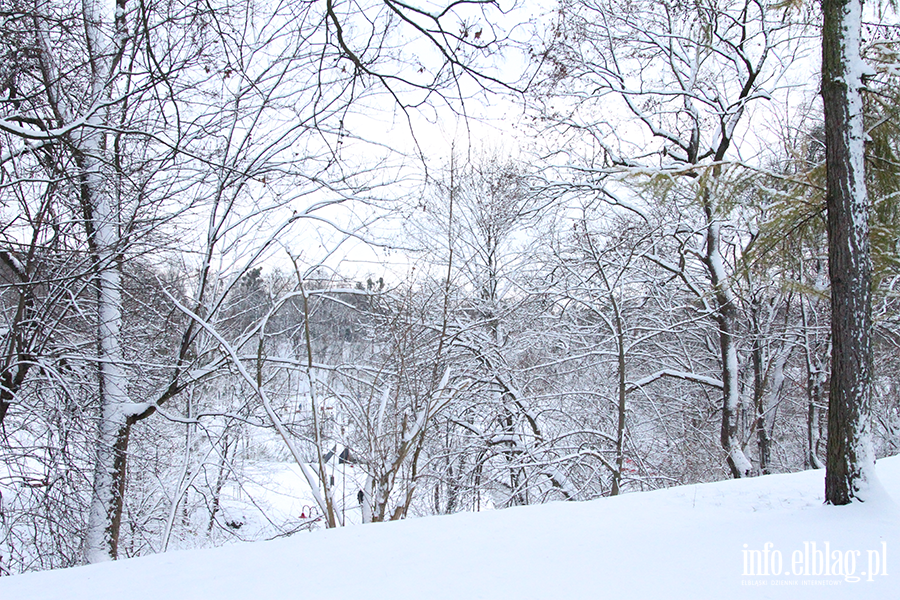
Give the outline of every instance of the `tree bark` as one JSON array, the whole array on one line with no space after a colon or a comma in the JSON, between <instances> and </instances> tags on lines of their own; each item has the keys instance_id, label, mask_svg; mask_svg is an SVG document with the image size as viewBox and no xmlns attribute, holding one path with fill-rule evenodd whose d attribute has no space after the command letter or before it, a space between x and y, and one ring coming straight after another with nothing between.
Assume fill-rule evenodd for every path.
<instances>
[{"instance_id":1,"label":"tree bark","mask_svg":"<svg viewBox=\"0 0 900 600\"><path fill-rule=\"evenodd\" d=\"M862 97L862 63L859 50L862 6L861 0L823 0L823 75L822 90L825 118L827 184L826 198L832 309L832 369L828 418L828 436L826 466L826 503L839 505L865 499L868 482L874 475L874 456L870 435L870 405L872 370L871 266L869 246L869 209L864 176L864 131Z\"/></svg>"},{"instance_id":2,"label":"tree bark","mask_svg":"<svg viewBox=\"0 0 900 600\"><path fill-rule=\"evenodd\" d=\"M85 173L82 184L92 237L91 245L96 272L98 324L97 358L99 367L100 421L92 503L86 541L86 556L89 562L117 559L117 543L125 485L128 440L134 415L127 389L127 377L123 368L124 358L121 336L122 314L121 281L118 264L119 243L117 217L109 195L103 192L98 160L93 153L101 151L99 144L87 151L83 166Z\"/></svg>"},{"instance_id":3,"label":"tree bark","mask_svg":"<svg viewBox=\"0 0 900 600\"><path fill-rule=\"evenodd\" d=\"M766 425L765 378L763 371L763 349L762 334L759 327L758 303L754 300L751 312L751 320L754 336L753 346L751 350L751 358L753 370L754 390L753 389L755 413L754 428L756 433L759 468L759 473L763 475L769 474L770 441Z\"/></svg>"},{"instance_id":4,"label":"tree bark","mask_svg":"<svg viewBox=\"0 0 900 600\"><path fill-rule=\"evenodd\" d=\"M801 300L800 304L802 323L804 334L804 348L806 367L806 383L808 404L807 419L807 448L806 467L819 469L824 467L817 455L818 444L820 439L819 412L818 407L822 406L824 393L825 373L817 354L816 346L809 336L810 328L807 315L805 300Z\"/></svg>"},{"instance_id":5,"label":"tree bark","mask_svg":"<svg viewBox=\"0 0 900 600\"><path fill-rule=\"evenodd\" d=\"M626 416L627 384L625 334L623 321L620 309L614 293L610 290L610 301L614 312L615 332L617 347L618 404L615 465L616 469L613 474L611 496L619 495L621 491L621 482L624 463L624 451Z\"/></svg>"},{"instance_id":6,"label":"tree bark","mask_svg":"<svg viewBox=\"0 0 900 600\"><path fill-rule=\"evenodd\" d=\"M734 478L749 477L752 473L752 464L742 450L738 428L738 410L740 403L739 365L735 337L737 318L737 310L728 282L720 247L721 237L719 224L715 221L708 198L706 203L707 233L705 262L708 270L716 302L716 312L712 315L718 327L722 367L723 400L720 442L724 451L729 469Z\"/></svg>"},{"instance_id":7,"label":"tree bark","mask_svg":"<svg viewBox=\"0 0 900 600\"><path fill-rule=\"evenodd\" d=\"M85 556L89 563L116 559L125 488L128 441L134 418L134 409L127 391L127 377L124 367L124 351L121 338L122 305L120 262L122 252L119 207L114 194L103 174L103 165L109 163L105 130L109 124L112 108L97 110L88 117L85 128L76 141L76 151L80 172L80 192L97 290L97 357L99 372L100 419L92 499L85 544ZM109 15L100 0L83 0L84 29L92 67L90 92L95 101L110 101L110 86L120 58L126 34L125 19L125 0L116 0ZM114 35L106 42L104 27L111 25Z\"/></svg>"}]
</instances>

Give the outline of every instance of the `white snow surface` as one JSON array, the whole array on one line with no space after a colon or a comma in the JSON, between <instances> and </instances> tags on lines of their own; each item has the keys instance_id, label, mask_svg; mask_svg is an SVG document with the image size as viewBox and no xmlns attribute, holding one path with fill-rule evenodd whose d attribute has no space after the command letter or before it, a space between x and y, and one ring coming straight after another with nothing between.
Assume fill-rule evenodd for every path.
<instances>
[{"instance_id":1,"label":"white snow surface","mask_svg":"<svg viewBox=\"0 0 900 600\"><path fill-rule=\"evenodd\" d=\"M883 488L868 503L837 507L823 505L824 470L688 486L579 503L561 503L316 531L274 541L231 545L216 549L175 552L63 570L0 578L0 598L7 600L114 600L381 599L592 599L608 597L686 599L723 598L900 598L900 514L893 498L900 499L900 457L879 460L876 469ZM822 550L826 542L831 553L840 553L847 572L855 556L854 576L804 574L805 550ZM780 553L783 570L798 569L798 574L745 576L744 551L767 549L771 558ZM879 575L868 576L872 564L878 564Z\"/></svg>"}]
</instances>

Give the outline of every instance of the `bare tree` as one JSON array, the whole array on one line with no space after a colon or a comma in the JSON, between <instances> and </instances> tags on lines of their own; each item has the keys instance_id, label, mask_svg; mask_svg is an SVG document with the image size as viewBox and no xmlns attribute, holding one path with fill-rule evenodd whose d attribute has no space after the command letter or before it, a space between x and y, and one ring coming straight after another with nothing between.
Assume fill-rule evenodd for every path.
<instances>
[{"instance_id":1,"label":"bare tree","mask_svg":"<svg viewBox=\"0 0 900 600\"><path fill-rule=\"evenodd\" d=\"M615 171L653 173L681 185L699 209L698 221L682 223L674 236L683 240L681 259L656 261L678 278L686 278L684 258L699 260L705 271L705 283L691 282L718 330L722 388L722 414L720 441L733 477L749 476L753 466L743 451L738 421L740 401L739 308L734 288L735 264L728 254L747 243L728 231L732 210L740 201L724 184L725 162L737 156L736 140L746 136L752 115L751 108L778 92L788 61L800 48L792 19L756 2L728 2L693 6L665 3L568 2L544 54L549 80L543 111L570 146L586 145L583 160L575 150L559 154L572 163L559 165L575 179L569 190L594 194L633 211L642 210L612 184L604 186L602 179ZM623 128L633 128L637 133L628 136L617 133ZM604 112L599 102L608 102L614 108Z\"/></svg>"},{"instance_id":2,"label":"bare tree","mask_svg":"<svg viewBox=\"0 0 900 600\"><path fill-rule=\"evenodd\" d=\"M226 349L238 349L258 332L258 319L242 337L216 339L227 299L243 276L276 251L285 235L321 222L338 239L359 238L373 211L363 206L386 177L375 172L393 147L369 140L354 106L373 92L383 93L404 110L430 105L433 98L459 99L468 93L444 89L464 74L476 75L467 62L498 42L485 18L485 34L453 34L462 7L491 10L480 3L458 4L435 14L392 3L275 5L243 3L133 3L126 0L61 2L13 3L4 8L0 43L4 57L0 114L4 198L15 198L25 217L3 228L4 310L12 326L4 337L4 370L0 378L0 422L22 421L21 389L35 373L66 373L53 381L69 392L73 378L61 365L93 365L94 375L78 370L79 382L96 412L90 519L84 529L83 553L89 562L116 558L126 510L129 446L135 424L158 414L189 429L203 420L190 409L183 416L163 408L189 387L235 364ZM390 50L400 27L438 53L412 65ZM157 307L127 286L131 266L145 260L145 285L159 291ZM177 333L152 340L138 331L155 312L180 315L167 321ZM157 267L165 263L183 265L192 275L165 281ZM168 345L166 349L128 344L137 338ZM352 200L360 208L338 216L335 208ZM207 223L205 239L192 243L198 222ZM66 331L61 322L74 315L82 328ZM371 161L361 159L359 148L366 143Z\"/></svg>"}]
</instances>

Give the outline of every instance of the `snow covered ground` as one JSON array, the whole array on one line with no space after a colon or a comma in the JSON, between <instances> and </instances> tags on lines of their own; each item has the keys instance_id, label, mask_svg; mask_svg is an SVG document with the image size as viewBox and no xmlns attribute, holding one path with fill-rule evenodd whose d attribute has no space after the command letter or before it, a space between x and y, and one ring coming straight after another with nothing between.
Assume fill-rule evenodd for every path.
<instances>
[{"instance_id":1,"label":"snow covered ground","mask_svg":"<svg viewBox=\"0 0 900 600\"><path fill-rule=\"evenodd\" d=\"M900 456L879 461L878 472L886 494L864 505L823 506L823 470L683 487L581 503L562 503L304 533L272 542L238 544L211 550L176 552L118 562L0 579L0 600L128 600L373 599L458 600L643 598L690 599L774 598L900 598L900 512L890 496L900 500Z\"/></svg>"}]
</instances>

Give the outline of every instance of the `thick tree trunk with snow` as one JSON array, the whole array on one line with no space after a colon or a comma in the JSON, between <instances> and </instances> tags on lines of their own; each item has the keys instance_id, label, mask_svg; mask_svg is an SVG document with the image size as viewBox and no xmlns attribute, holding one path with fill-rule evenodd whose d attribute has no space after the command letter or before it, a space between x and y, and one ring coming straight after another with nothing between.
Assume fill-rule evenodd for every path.
<instances>
[{"instance_id":1,"label":"thick tree trunk with snow","mask_svg":"<svg viewBox=\"0 0 900 600\"><path fill-rule=\"evenodd\" d=\"M115 414L119 408L108 403L104 408L104 414L101 418L100 430L95 468L92 500L85 545L85 557L88 562L93 563L115 560L118 556L118 543L125 490L127 453L131 424L128 419Z\"/></svg>"},{"instance_id":2,"label":"thick tree trunk with snow","mask_svg":"<svg viewBox=\"0 0 900 600\"><path fill-rule=\"evenodd\" d=\"M124 353L121 340L122 304L118 258L119 237L116 211L112 208L112 199L102 188L102 180L99 174L99 163L93 153L100 151L100 144L90 143L83 162L82 194L92 231L92 249L96 272L98 324L98 347L100 418L91 509L86 539L85 555L89 562L98 562L117 558L117 544L125 486L128 441L133 417L124 368Z\"/></svg>"},{"instance_id":3,"label":"thick tree trunk with snow","mask_svg":"<svg viewBox=\"0 0 900 600\"><path fill-rule=\"evenodd\" d=\"M864 501L868 478L874 476L874 456L869 432L872 356L871 328L871 265L869 249L869 211L864 174L864 126L861 94L863 66L859 51L862 5L861 0L823 0L823 74L822 91L825 115L827 182L827 225L829 240L829 270L832 304L832 369L828 418L828 437L826 467L826 503L846 504L855 499Z\"/></svg>"},{"instance_id":4,"label":"thick tree trunk with snow","mask_svg":"<svg viewBox=\"0 0 900 600\"><path fill-rule=\"evenodd\" d=\"M85 128L76 141L78 163L80 170L80 197L94 268L94 281L97 291L97 351L100 416L92 499L85 542L85 557L89 563L116 559L125 488L128 440L135 411L128 395L121 334L122 308L120 261L122 251L119 208L114 189L104 177L103 166L110 163L104 130L109 127L112 108L97 108L87 119ZM110 101L110 86L115 74L125 37L125 0L107 4L99 0L83 0L84 29L91 62L90 94L96 105Z\"/></svg>"},{"instance_id":5,"label":"thick tree trunk with snow","mask_svg":"<svg viewBox=\"0 0 900 600\"><path fill-rule=\"evenodd\" d=\"M99 368L100 419L92 501L86 540L86 558L90 563L117 558L117 542L125 485L128 440L133 416L128 394L121 334L122 315L121 278L118 265L119 239L118 215L113 206L112 199L103 186L97 154L103 150L99 141L99 131L86 135L83 163L82 195L92 240L90 244L94 258L97 293L98 331L97 357Z\"/></svg>"},{"instance_id":6,"label":"thick tree trunk with snow","mask_svg":"<svg viewBox=\"0 0 900 600\"><path fill-rule=\"evenodd\" d=\"M743 452L738 432L739 382L739 365L735 337L737 319L735 301L727 282L727 276L720 248L721 236L719 224L713 220L712 212L707 210L708 218L705 262L708 270L716 301L716 311L713 317L718 327L722 366L723 400L720 442L726 453L726 460L733 477L738 478L750 476L752 472L752 464Z\"/></svg>"}]
</instances>

